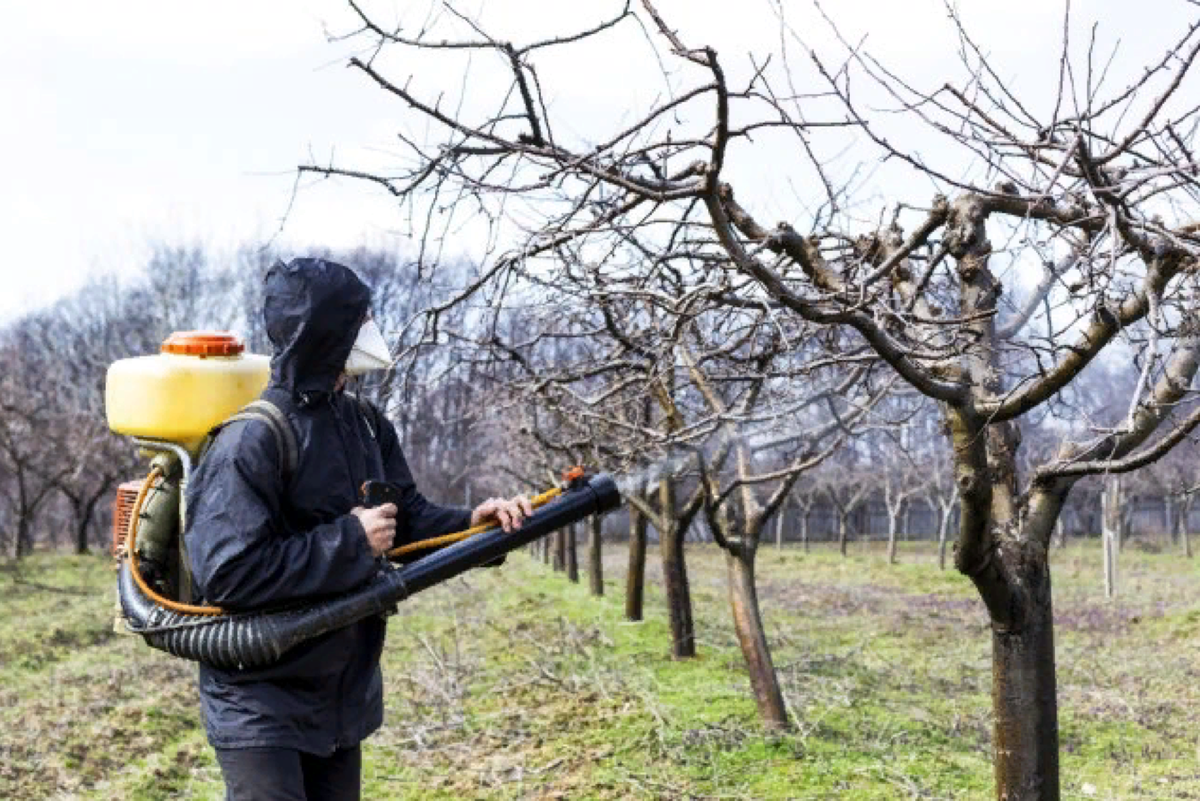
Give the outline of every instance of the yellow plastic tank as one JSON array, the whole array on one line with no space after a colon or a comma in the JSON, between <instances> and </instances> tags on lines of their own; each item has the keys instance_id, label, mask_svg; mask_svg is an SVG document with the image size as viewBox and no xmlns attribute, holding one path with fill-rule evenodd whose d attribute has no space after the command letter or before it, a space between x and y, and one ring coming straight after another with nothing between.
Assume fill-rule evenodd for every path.
<instances>
[{"instance_id":1,"label":"yellow plastic tank","mask_svg":"<svg viewBox=\"0 0 1200 801\"><path fill-rule=\"evenodd\" d=\"M121 434L165 440L194 448L213 427L259 396L269 379L269 358L244 352L243 343L231 334L220 332L193 332L175 332L163 343L160 354L123 359L112 363L107 372L105 392L107 422L113 431Z\"/></svg>"}]
</instances>

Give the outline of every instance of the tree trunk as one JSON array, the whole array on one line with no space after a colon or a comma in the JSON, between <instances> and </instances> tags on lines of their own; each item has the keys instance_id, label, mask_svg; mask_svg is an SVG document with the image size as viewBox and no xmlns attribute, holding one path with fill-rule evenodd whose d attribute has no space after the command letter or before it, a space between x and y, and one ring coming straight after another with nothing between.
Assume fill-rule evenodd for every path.
<instances>
[{"instance_id":1,"label":"tree trunk","mask_svg":"<svg viewBox=\"0 0 1200 801\"><path fill-rule=\"evenodd\" d=\"M992 525L1003 526L1001 544L979 563L980 551L957 552L957 568L972 579L987 607L993 635L993 759L998 801L1057 801L1060 797L1055 653L1048 543L1057 514L1055 510L1034 510L1019 537L1014 530L1018 522L1003 509L992 517ZM962 527L981 525L979 519L964 509ZM993 506L1003 507L1008 497ZM997 487L997 495L1007 488Z\"/></svg>"},{"instance_id":2,"label":"tree trunk","mask_svg":"<svg viewBox=\"0 0 1200 801\"><path fill-rule=\"evenodd\" d=\"M1172 540L1176 527L1176 520L1177 514L1175 499L1169 492L1162 497L1164 512L1164 529L1168 543Z\"/></svg>"},{"instance_id":3,"label":"tree trunk","mask_svg":"<svg viewBox=\"0 0 1200 801\"><path fill-rule=\"evenodd\" d=\"M18 510L18 528L17 537L15 545L15 555L17 559L21 559L32 551L32 540L31 527L28 514Z\"/></svg>"},{"instance_id":4,"label":"tree trunk","mask_svg":"<svg viewBox=\"0 0 1200 801\"><path fill-rule=\"evenodd\" d=\"M541 547L541 557L543 564L550 564L551 558L551 538L547 537L543 537L539 540Z\"/></svg>"},{"instance_id":5,"label":"tree trunk","mask_svg":"<svg viewBox=\"0 0 1200 801\"><path fill-rule=\"evenodd\" d=\"M888 559L888 563L892 565L896 564L897 529L899 522L899 509L894 511L888 508L888 549L887 553Z\"/></svg>"},{"instance_id":6,"label":"tree trunk","mask_svg":"<svg viewBox=\"0 0 1200 801\"><path fill-rule=\"evenodd\" d=\"M643 616L644 579L648 521L645 516L630 505L630 529L629 560L626 580L625 609L626 620L641 621Z\"/></svg>"},{"instance_id":7,"label":"tree trunk","mask_svg":"<svg viewBox=\"0 0 1200 801\"><path fill-rule=\"evenodd\" d=\"M938 526L938 560L939 568L944 570L946 565L947 536L949 524L950 510L939 506L940 515Z\"/></svg>"},{"instance_id":8,"label":"tree trunk","mask_svg":"<svg viewBox=\"0 0 1200 801\"><path fill-rule=\"evenodd\" d=\"M1185 500L1179 518L1179 527L1182 550L1185 558L1192 558L1192 552L1190 543L1189 532L1191 513L1193 503L1192 496L1190 494Z\"/></svg>"},{"instance_id":9,"label":"tree trunk","mask_svg":"<svg viewBox=\"0 0 1200 801\"><path fill-rule=\"evenodd\" d=\"M844 557L847 556L848 522L848 515L839 509L839 529L838 533L840 554Z\"/></svg>"},{"instance_id":10,"label":"tree trunk","mask_svg":"<svg viewBox=\"0 0 1200 801\"><path fill-rule=\"evenodd\" d=\"M17 559L21 558L34 552L34 513L30 512L18 512L17 535Z\"/></svg>"},{"instance_id":11,"label":"tree trunk","mask_svg":"<svg viewBox=\"0 0 1200 801\"><path fill-rule=\"evenodd\" d=\"M577 539L578 529L577 524L572 524L565 529L566 543L566 570L568 580L574 583L579 583L579 577L577 551Z\"/></svg>"},{"instance_id":12,"label":"tree trunk","mask_svg":"<svg viewBox=\"0 0 1200 801\"><path fill-rule=\"evenodd\" d=\"M805 507L800 510L800 537L803 549L806 554L809 550L809 535L808 528L810 507Z\"/></svg>"},{"instance_id":13,"label":"tree trunk","mask_svg":"<svg viewBox=\"0 0 1200 801\"><path fill-rule=\"evenodd\" d=\"M674 526L668 533L660 533L660 542L664 580L672 639L672 657L676 659L690 658L696 655L689 585L683 551L683 534Z\"/></svg>"},{"instance_id":14,"label":"tree trunk","mask_svg":"<svg viewBox=\"0 0 1200 801\"><path fill-rule=\"evenodd\" d=\"M726 551L726 558L730 598L736 632L746 664L761 719L767 729L780 730L789 728L790 723L764 632L757 596L754 573L753 551L739 547L736 552Z\"/></svg>"},{"instance_id":15,"label":"tree trunk","mask_svg":"<svg viewBox=\"0 0 1200 801\"><path fill-rule=\"evenodd\" d=\"M1136 495L1122 494L1117 504L1121 510L1120 524L1116 531L1116 545L1118 554L1122 551L1125 543L1131 537L1133 518L1138 499Z\"/></svg>"},{"instance_id":16,"label":"tree trunk","mask_svg":"<svg viewBox=\"0 0 1200 801\"><path fill-rule=\"evenodd\" d=\"M955 556L956 569L971 579L987 609L993 640L993 760L998 801L1058 801L1059 797L1058 728L1051 584L1048 551L1050 536L1071 484L1064 482L1035 485L1023 506L1019 501L1016 452L1019 434L1014 424L987 424L974 416L947 407L946 418L955 451L955 482L961 489L958 545Z\"/></svg>"},{"instance_id":17,"label":"tree trunk","mask_svg":"<svg viewBox=\"0 0 1200 801\"><path fill-rule=\"evenodd\" d=\"M76 553L81 555L88 553L89 547L88 537L90 526L94 518L96 505L107 493L110 482L106 480L90 497L81 497L75 498L68 496L74 517L75 528L74 545Z\"/></svg>"},{"instance_id":18,"label":"tree trunk","mask_svg":"<svg viewBox=\"0 0 1200 801\"><path fill-rule=\"evenodd\" d=\"M91 518L90 514L76 515L75 526L75 554L82 555L89 553L88 535Z\"/></svg>"},{"instance_id":19,"label":"tree trunk","mask_svg":"<svg viewBox=\"0 0 1200 801\"><path fill-rule=\"evenodd\" d=\"M782 554L783 533L786 504L781 504L776 511L775 539L777 552Z\"/></svg>"},{"instance_id":20,"label":"tree trunk","mask_svg":"<svg viewBox=\"0 0 1200 801\"><path fill-rule=\"evenodd\" d=\"M553 537L553 555L552 559L554 572L562 572L566 566L566 546L568 527L563 527L554 532Z\"/></svg>"},{"instance_id":21,"label":"tree trunk","mask_svg":"<svg viewBox=\"0 0 1200 801\"><path fill-rule=\"evenodd\" d=\"M1016 623L1005 626L993 622L994 767L997 790L996 797L1002 801L1057 801L1059 794L1058 736L1055 661L1049 567L1043 551L1038 557L1028 552L1041 549L1031 545L1026 548L1026 559L1019 556L1006 561L1014 583L1023 589Z\"/></svg>"},{"instance_id":22,"label":"tree trunk","mask_svg":"<svg viewBox=\"0 0 1200 801\"><path fill-rule=\"evenodd\" d=\"M939 544L939 565L941 569L945 569L945 562L947 542L949 529L954 520L955 510L955 505L958 499L958 492L956 488L951 494L949 502L944 504L939 501L939 507L941 511L938 534Z\"/></svg>"},{"instance_id":23,"label":"tree trunk","mask_svg":"<svg viewBox=\"0 0 1200 801\"><path fill-rule=\"evenodd\" d=\"M602 569L601 516L593 515L589 520L589 578L590 590L593 595L602 596L604 591Z\"/></svg>"},{"instance_id":24,"label":"tree trunk","mask_svg":"<svg viewBox=\"0 0 1200 801\"><path fill-rule=\"evenodd\" d=\"M683 546L685 528L675 517L674 486L670 480L662 480L659 488L664 525L660 532L660 550L672 643L672 657L677 660L696 656L691 599Z\"/></svg>"},{"instance_id":25,"label":"tree trunk","mask_svg":"<svg viewBox=\"0 0 1200 801\"><path fill-rule=\"evenodd\" d=\"M1121 525L1120 486L1120 477L1109 477L1101 496L1102 506L1102 538L1104 587L1106 599L1114 597L1117 592L1117 562L1119 549L1118 542Z\"/></svg>"}]
</instances>

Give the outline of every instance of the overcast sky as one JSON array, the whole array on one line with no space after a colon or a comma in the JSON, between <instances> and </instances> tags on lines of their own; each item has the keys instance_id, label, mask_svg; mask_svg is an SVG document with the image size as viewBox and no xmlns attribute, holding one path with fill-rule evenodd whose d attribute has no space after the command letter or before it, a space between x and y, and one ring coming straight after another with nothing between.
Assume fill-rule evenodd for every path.
<instances>
[{"instance_id":1,"label":"overcast sky","mask_svg":"<svg viewBox=\"0 0 1200 801\"><path fill-rule=\"evenodd\" d=\"M150 241L204 242L218 249L271 239L290 205L296 164L310 160L386 164L395 130L412 119L345 64L351 45L327 41L326 30L347 31L350 22L341 0L208 0L202 3L132 0L0 1L0 150L6 158L0 178L1 318L44 302L77 285L91 272L135 268ZM912 75L933 81L953 57L951 33L938 0L828 0L828 6L853 34L870 33L873 50ZM278 240L290 246L399 243L397 208L385 195L360 183L327 181L302 188ZM1051 0L972 0L960 4L989 49L1022 80L1035 86L1057 63L1062 7ZM729 59L779 39L769 0L745 0L741 3L664 0L657 5L691 44L713 43ZM551 111L579 121L623 119L625 95L646 88L619 52L599 72L596 63L569 59L551 65L557 82ZM1080 30L1101 18L1109 45L1119 35L1131 62L1176 34L1197 9L1183 0L1075 0ZM600 18L615 2L474 1L462 7L506 35L520 39ZM375 2L391 18L418 26L429 2ZM796 28L820 40L806 1L785 0ZM415 62L418 82L434 90L446 76ZM633 38L609 40L608 48L637 47Z\"/></svg>"}]
</instances>

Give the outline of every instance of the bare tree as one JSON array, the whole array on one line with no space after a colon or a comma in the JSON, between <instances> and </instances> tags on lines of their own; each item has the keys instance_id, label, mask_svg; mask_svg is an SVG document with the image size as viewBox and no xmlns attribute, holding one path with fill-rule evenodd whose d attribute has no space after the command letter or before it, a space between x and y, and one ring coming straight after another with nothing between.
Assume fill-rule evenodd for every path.
<instances>
[{"instance_id":1,"label":"bare tree","mask_svg":"<svg viewBox=\"0 0 1200 801\"><path fill-rule=\"evenodd\" d=\"M41 359L38 351L25 347L28 330L19 327L0 348L0 356L7 368L0 378L0 468L5 472L0 487L16 521L13 556L18 559L33 551L37 515L63 479L74 469L71 460L57 458L48 435L64 422L52 402L53 384L44 382L45 373L53 367Z\"/></svg>"},{"instance_id":2,"label":"bare tree","mask_svg":"<svg viewBox=\"0 0 1200 801\"><path fill-rule=\"evenodd\" d=\"M953 520L958 499L959 492L948 456L946 456L930 470L927 486L927 502L937 510L938 527L937 532L939 568L945 569L948 536Z\"/></svg>"},{"instance_id":3,"label":"bare tree","mask_svg":"<svg viewBox=\"0 0 1200 801\"><path fill-rule=\"evenodd\" d=\"M754 457L774 449L775 441L757 442L730 433L731 447L720 449L711 464L701 458L701 477L705 491L705 516L715 541L726 553L729 594L735 629L748 668L761 719L772 729L789 728L790 722L770 653L758 601L755 574L755 558L765 523L778 512L800 476L820 464L840 447L855 425L885 393L886 389L872 397L855 398L857 405L834 415L832 421L786 437L787 453L768 467ZM694 378L714 410L727 417L732 410L697 370ZM752 386L742 397L742 413L752 412L761 396L762 385ZM855 370L831 393L845 398L863 374ZM719 472L722 462L731 456L733 464L726 481L722 481Z\"/></svg>"},{"instance_id":4,"label":"bare tree","mask_svg":"<svg viewBox=\"0 0 1200 801\"><path fill-rule=\"evenodd\" d=\"M917 464L911 440L911 429L906 425L899 428L895 436L872 443L877 450L872 460L877 469L878 478L874 485L882 485L882 495L887 517L888 532L887 559L890 565L897 563L897 542L903 520L912 499L920 494L926 486L926 478Z\"/></svg>"},{"instance_id":5,"label":"bare tree","mask_svg":"<svg viewBox=\"0 0 1200 801\"><path fill-rule=\"evenodd\" d=\"M819 478L824 494L834 508L837 528L837 539L839 551L843 557L848 556L848 544L851 532L851 518L870 493L871 485L854 465L847 462L854 457L847 454L843 459L834 460L821 473Z\"/></svg>"},{"instance_id":6,"label":"bare tree","mask_svg":"<svg viewBox=\"0 0 1200 801\"><path fill-rule=\"evenodd\" d=\"M1191 216L1198 199L1193 69L1200 51L1200 23L1192 22L1128 83L1120 86L1094 47L1073 48L1074 23L1066 6L1062 49L1043 83L1057 87L1049 103L1024 103L956 14L946 8L959 44L960 74L923 89L869 54L828 21L841 51L817 54L792 27L778 3L780 59L751 56L748 72L734 84L715 48L693 46L646 0L639 17L695 80L588 142L566 137L544 103L545 84L534 62L543 52L606 34L634 14L629 4L588 30L522 45L481 34L476 23L458 40L385 28L350 3L372 52L469 50L493 58L511 72L511 89L481 114L407 82L389 79L386 60L354 58L350 64L437 131L433 145L412 142L409 168L383 175L330 165L304 165L309 172L355 176L378 183L420 210L457 196L507 248L485 264L460 297L506 283L542 258L569 258L604 278L613 265L611 242L635 239L649 252L641 270L661 271L685 231L689 258L713 267L705 294L845 332L844 358L881 359L914 389L939 403L954 456L961 511L955 566L975 584L992 624L997 797L1058 799L1058 733L1048 544L1070 490L1086 475L1133 471L1170 451L1200 420L1190 402L1200 343L1193 314L1200 226ZM1138 377L1116 422L1078 416L1054 455L1023 471L1019 421L1053 406L1100 354L1120 349L1138 364ZM813 187L802 222L763 226L754 214L755 201L734 193L732 164L771 134L789 138L809 160L801 179ZM857 177L834 176L815 138L856 136L856 157L869 153L907 176L897 194L932 185L934 197L889 197L871 214L849 204ZM502 212L511 198L527 199L521 231L509 232ZM1036 271L1026 291L1005 291L1003 278ZM800 80L822 84L822 93L805 95L794 88ZM803 50L813 71L802 75L790 55ZM904 135L912 127L925 132L920 142ZM687 279L679 297L700 286Z\"/></svg>"}]
</instances>

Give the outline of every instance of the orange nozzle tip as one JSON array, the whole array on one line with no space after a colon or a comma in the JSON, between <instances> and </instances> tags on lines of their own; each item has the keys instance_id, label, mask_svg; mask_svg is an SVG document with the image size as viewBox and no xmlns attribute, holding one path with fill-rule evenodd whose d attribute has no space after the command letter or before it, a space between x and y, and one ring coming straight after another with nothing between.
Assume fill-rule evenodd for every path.
<instances>
[{"instance_id":1,"label":"orange nozzle tip","mask_svg":"<svg viewBox=\"0 0 1200 801\"><path fill-rule=\"evenodd\" d=\"M571 482L584 477L585 473L584 467L580 465L576 465L564 471L563 476L564 483L571 483Z\"/></svg>"}]
</instances>

